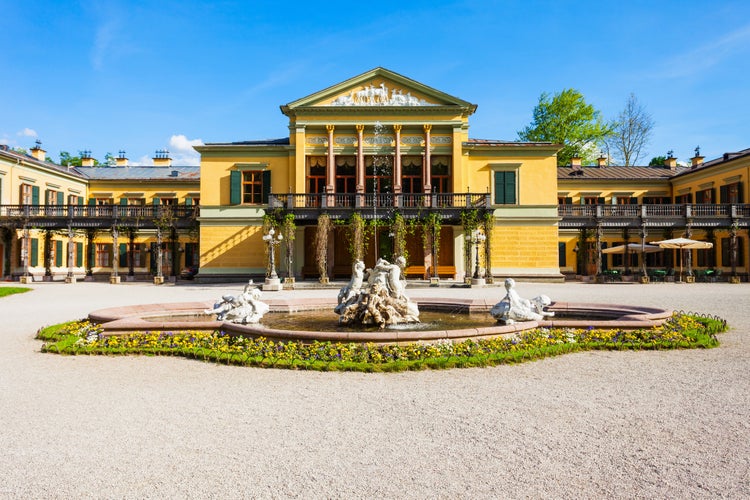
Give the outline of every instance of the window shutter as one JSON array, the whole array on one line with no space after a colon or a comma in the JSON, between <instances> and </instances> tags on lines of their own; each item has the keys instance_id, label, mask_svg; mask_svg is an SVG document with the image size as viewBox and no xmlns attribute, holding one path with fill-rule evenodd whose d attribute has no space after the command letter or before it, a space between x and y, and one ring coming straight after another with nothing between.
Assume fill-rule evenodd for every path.
<instances>
[{"instance_id":1,"label":"window shutter","mask_svg":"<svg viewBox=\"0 0 750 500\"><path fill-rule=\"evenodd\" d=\"M153 204L154 206L158 206L160 203L160 198L156 197L154 197L153 200Z\"/></svg>"},{"instance_id":2,"label":"window shutter","mask_svg":"<svg viewBox=\"0 0 750 500\"><path fill-rule=\"evenodd\" d=\"M230 205L236 205L241 203L241 171L230 171Z\"/></svg>"},{"instance_id":3,"label":"window shutter","mask_svg":"<svg viewBox=\"0 0 750 500\"><path fill-rule=\"evenodd\" d=\"M82 267L83 263L83 243L81 242L77 242L75 243L76 247L76 266L78 267Z\"/></svg>"},{"instance_id":4,"label":"window shutter","mask_svg":"<svg viewBox=\"0 0 750 500\"><path fill-rule=\"evenodd\" d=\"M60 192L57 192L57 205L64 205L64 194L61 190Z\"/></svg>"},{"instance_id":5,"label":"window shutter","mask_svg":"<svg viewBox=\"0 0 750 500\"><path fill-rule=\"evenodd\" d=\"M77 203L80 207L81 206L84 204L84 198L82 196L78 196L77 199Z\"/></svg>"},{"instance_id":6,"label":"window shutter","mask_svg":"<svg viewBox=\"0 0 750 500\"><path fill-rule=\"evenodd\" d=\"M715 188L711 188L711 202L715 204L716 203L717 203L716 193L716 189Z\"/></svg>"},{"instance_id":7,"label":"window shutter","mask_svg":"<svg viewBox=\"0 0 750 500\"><path fill-rule=\"evenodd\" d=\"M572 204L572 197L565 197L565 204L568 205Z\"/></svg>"},{"instance_id":8,"label":"window shutter","mask_svg":"<svg viewBox=\"0 0 750 500\"><path fill-rule=\"evenodd\" d=\"M271 192L271 170L264 170L262 173L262 204L268 204L269 196Z\"/></svg>"},{"instance_id":9,"label":"window shutter","mask_svg":"<svg viewBox=\"0 0 750 500\"><path fill-rule=\"evenodd\" d=\"M33 267L38 266L38 239L33 238L30 240L31 244L30 259L29 265Z\"/></svg>"},{"instance_id":10,"label":"window shutter","mask_svg":"<svg viewBox=\"0 0 750 500\"><path fill-rule=\"evenodd\" d=\"M40 188L37 186L32 186L32 205L39 205Z\"/></svg>"},{"instance_id":11,"label":"window shutter","mask_svg":"<svg viewBox=\"0 0 750 500\"><path fill-rule=\"evenodd\" d=\"M510 171L505 173L505 204L516 204L516 172Z\"/></svg>"},{"instance_id":12,"label":"window shutter","mask_svg":"<svg viewBox=\"0 0 750 500\"><path fill-rule=\"evenodd\" d=\"M95 206L96 204L96 199L94 198L89 198L88 201L88 205L91 206Z\"/></svg>"},{"instance_id":13,"label":"window shutter","mask_svg":"<svg viewBox=\"0 0 750 500\"><path fill-rule=\"evenodd\" d=\"M120 243L119 246L119 266L124 268L128 265L127 260L127 244L125 243Z\"/></svg>"},{"instance_id":14,"label":"window shutter","mask_svg":"<svg viewBox=\"0 0 750 500\"><path fill-rule=\"evenodd\" d=\"M128 199L123 197L124 198L120 198L120 205L122 206L126 206L128 203Z\"/></svg>"},{"instance_id":15,"label":"window shutter","mask_svg":"<svg viewBox=\"0 0 750 500\"><path fill-rule=\"evenodd\" d=\"M185 200L185 205L187 206L191 206L193 204L193 200L192 197L186 197Z\"/></svg>"},{"instance_id":16,"label":"window shutter","mask_svg":"<svg viewBox=\"0 0 750 500\"><path fill-rule=\"evenodd\" d=\"M56 248L55 253L55 265L60 268L63 264L63 242L59 240L58 239L55 243Z\"/></svg>"},{"instance_id":17,"label":"window shutter","mask_svg":"<svg viewBox=\"0 0 750 500\"><path fill-rule=\"evenodd\" d=\"M597 204L605 204L605 198L603 197L597 197Z\"/></svg>"},{"instance_id":18,"label":"window shutter","mask_svg":"<svg viewBox=\"0 0 750 500\"><path fill-rule=\"evenodd\" d=\"M566 243L564 242L559 242L558 245L558 259L559 263L557 264L561 267L565 267L567 265L566 262Z\"/></svg>"},{"instance_id":19,"label":"window shutter","mask_svg":"<svg viewBox=\"0 0 750 500\"><path fill-rule=\"evenodd\" d=\"M699 191L697 192L696 193L696 203L700 204L704 203L704 193L705 192Z\"/></svg>"}]
</instances>

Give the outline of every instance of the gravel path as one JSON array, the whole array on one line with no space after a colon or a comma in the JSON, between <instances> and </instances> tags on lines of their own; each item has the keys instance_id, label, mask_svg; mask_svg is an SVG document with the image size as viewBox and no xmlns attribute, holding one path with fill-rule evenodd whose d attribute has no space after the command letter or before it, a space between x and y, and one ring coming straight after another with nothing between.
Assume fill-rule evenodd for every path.
<instances>
[{"instance_id":1,"label":"gravel path","mask_svg":"<svg viewBox=\"0 0 750 500\"><path fill-rule=\"evenodd\" d=\"M0 299L3 347L0 366L0 498L147 497L359 498L640 497L750 497L750 317L750 289L747 284L618 284L606 285L518 283L517 290L524 297L545 293L556 300L639 304L713 313L728 319L733 327L716 350L581 353L513 366L390 374L322 373L221 366L178 358L138 357L66 357L41 353L33 334L38 327L84 316L88 311L119 304L211 300L241 287L196 285L176 286L39 283L32 292ZM503 296L503 288L484 289L413 289L410 296ZM336 295L336 291L298 291L273 296Z\"/></svg>"}]
</instances>

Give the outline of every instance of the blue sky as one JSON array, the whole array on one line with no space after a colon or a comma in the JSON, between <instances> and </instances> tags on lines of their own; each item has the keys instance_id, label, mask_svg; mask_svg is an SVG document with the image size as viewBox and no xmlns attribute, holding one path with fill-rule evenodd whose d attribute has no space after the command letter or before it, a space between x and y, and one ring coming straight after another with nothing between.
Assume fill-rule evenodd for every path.
<instances>
[{"instance_id":1,"label":"blue sky","mask_svg":"<svg viewBox=\"0 0 750 500\"><path fill-rule=\"evenodd\" d=\"M176 164L198 164L198 158L188 144L286 137L287 119L278 107L380 65L479 106L470 121L472 138L516 140L518 131L530 122L540 94L574 87L607 118L615 118L632 91L657 124L644 161L673 149L679 160L688 160L697 145L708 159L750 147L750 1L666 1L593 2L476 1L344 2L214 1L23 1L0 0L4 20L0 34L1 92L3 97L0 142L29 149L37 138L55 161L61 151L91 150L95 158L125 150L132 163L148 164L156 149L169 148Z\"/></svg>"}]
</instances>

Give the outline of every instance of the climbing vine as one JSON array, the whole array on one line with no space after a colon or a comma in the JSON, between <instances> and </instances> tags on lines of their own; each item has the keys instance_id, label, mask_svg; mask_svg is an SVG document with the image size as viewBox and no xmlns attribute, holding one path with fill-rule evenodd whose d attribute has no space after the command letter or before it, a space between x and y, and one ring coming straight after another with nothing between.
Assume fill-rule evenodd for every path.
<instances>
[{"instance_id":1,"label":"climbing vine","mask_svg":"<svg viewBox=\"0 0 750 500\"><path fill-rule=\"evenodd\" d=\"M494 215L491 211L486 213L483 220L484 232L486 237L484 245L485 247L485 274L488 283L493 283L494 279L492 275L491 267L492 263L491 255L494 221L495 223Z\"/></svg>"},{"instance_id":2,"label":"climbing vine","mask_svg":"<svg viewBox=\"0 0 750 500\"><path fill-rule=\"evenodd\" d=\"M327 269L328 238L332 228L332 222L330 216L327 214L323 214L319 216L317 230L315 237L315 246L316 262L317 264L321 282L325 282L328 280Z\"/></svg>"},{"instance_id":3,"label":"climbing vine","mask_svg":"<svg viewBox=\"0 0 750 500\"><path fill-rule=\"evenodd\" d=\"M394 245L394 261L397 256L401 256L406 260L408 266L408 251L406 245L406 239L408 230L406 222L402 215L396 211L393 218L392 228Z\"/></svg>"},{"instance_id":4,"label":"climbing vine","mask_svg":"<svg viewBox=\"0 0 750 500\"><path fill-rule=\"evenodd\" d=\"M363 260L369 243L369 236L366 225L366 222L359 212L354 212L349 220L349 251L352 261Z\"/></svg>"},{"instance_id":5,"label":"climbing vine","mask_svg":"<svg viewBox=\"0 0 750 500\"><path fill-rule=\"evenodd\" d=\"M296 231L296 227L294 214L288 212L284 217L281 224L282 235L285 239L285 245L287 261L287 273L289 278L293 278L293 264L294 244Z\"/></svg>"},{"instance_id":6,"label":"climbing vine","mask_svg":"<svg viewBox=\"0 0 750 500\"><path fill-rule=\"evenodd\" d=\"M464 229L465 236L464 237L464 243L463 247L464 253L464 265L468 276L472 267L472 253L471 236L474 231L477 230L480 224L479 217L479 213L477 209L472 209L470 210L462 210L460 217L461 223Z\"/></svg>"},{"instance_id":7,"label":"climbing vine","mask_svg":"<svg viewBox=\"0 0 750 500\"><path fill-rule=\"evenodd\" d=\"M442 225L442 219L441 214L435 212L431 212L422 219L422 236L425 253L431 253L432 257L432 277L438 277L438 264L440 244L440 240Z\"/></svg>"}]
</instances>

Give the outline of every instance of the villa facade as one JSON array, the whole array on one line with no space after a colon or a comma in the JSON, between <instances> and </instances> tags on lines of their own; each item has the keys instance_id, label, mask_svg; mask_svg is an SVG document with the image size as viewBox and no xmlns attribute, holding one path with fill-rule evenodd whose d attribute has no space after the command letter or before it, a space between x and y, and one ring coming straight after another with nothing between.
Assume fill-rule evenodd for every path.
<instances>
[{"instance_id":1,"label":"villa facade","mask_svg":"<svg viewBox=\"0 0 750 500\"><path fill-rule=\"evenodd\" d=\"M697 152L691 167L678 167L673 157L660 167L612 167L602 158L597 166L556 166L559 145L470 138L470 120L478 106L383 68L377 68L280 107L289 121L288 134L278 139L211 143L196 147L201 156L200 166L172 166L167 152L158 152L151 167L129 166L123 153L115 166L97 167L87 158L82 167L64 167L45 161L45 153L38 144L28 155L0 148L0 221L3 276L54 279L86 275L101 279L118 275L147 280L153 275L178 277L185 269L199 268L197 279L210 281L261 279L268 271L267 245L262 238L271 226L290 229L293 243L276 251L280 276L307 279L348 277L355 253L371 267L377 258L406 257L408 277L460 280L480 275L554 281L574 276L595 275L608 269L635 270L641 265L638 254L603 255L600 250L623 243L645 243L685 235L715 243L713 251L692 251L692 267L746 276L750 258L748 246L750 149L705 162ZM668 251L647 255L647 265L660 268L675 267L684 255ZM356 239L352 229L356 220L365 221L364 239ZM321 238L321 220L331 221L332 229Z\"/></svg>"}]
</instances>

